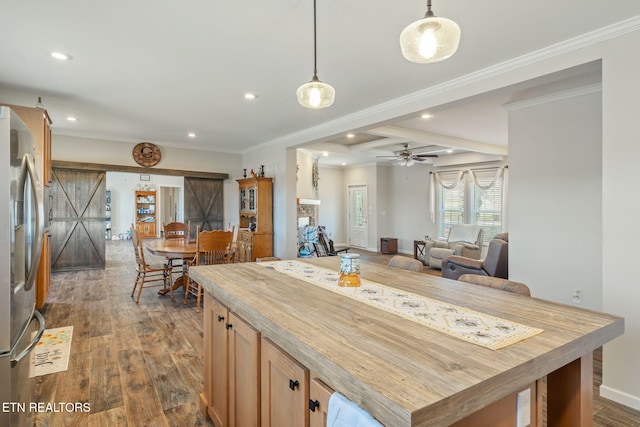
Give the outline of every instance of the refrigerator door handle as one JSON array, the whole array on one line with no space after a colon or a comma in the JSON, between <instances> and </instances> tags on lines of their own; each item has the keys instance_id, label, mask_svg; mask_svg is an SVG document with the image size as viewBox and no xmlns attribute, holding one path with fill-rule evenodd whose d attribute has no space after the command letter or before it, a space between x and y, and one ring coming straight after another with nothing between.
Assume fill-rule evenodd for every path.
<instances>
[{"instance_id":1,"label":"refrigerator door handle","mask_svg":"<svg viewBox=\"0 0 640 427\"><path fill-rule=\"evenodd\" d=\"M43 237L42 233L44 228L44 218L43 206L38 189L39 183L36 170L35 161L31 155L27 154L23 156L22 169L19 184L19 188L23 191L26 184L26 175L28 174L31 181L31 188L36 202L35 205L36 228L35 233L36 239L34 256L25 283L25 290L29 291L35 283L38 265L39 265L42 248Z\"/></svg>"},{"instance_id":2,"label":"refrigerator door handle","mask_svg":"<svg viewBox=\"0 0 640 427\"><path fill-rule=\"evenodd\" d=\"M15 358L11 359L11 366L13 367L22 360L25 356L29 354L39 341L44 333L45 327L45 319L38 310L34 310L33 315L39 322L39 326L38 331L36 335L27 347L19 354Z\"/></svg>"}]
</instances>

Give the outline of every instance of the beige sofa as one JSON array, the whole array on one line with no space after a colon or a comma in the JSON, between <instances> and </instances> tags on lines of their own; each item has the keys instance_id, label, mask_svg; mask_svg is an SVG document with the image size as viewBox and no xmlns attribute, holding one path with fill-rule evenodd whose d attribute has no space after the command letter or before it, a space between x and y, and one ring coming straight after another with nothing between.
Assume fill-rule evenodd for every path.
<instances>
[{"instance_id":1,"label":"beige sofa","mask_svg":"<svg viewBox=\"0 0 640 427\"><path fill-rule=\"evenodd\" d=\"M426 240L425 249L425 258L428 262L429 267L441 269L442 264L442 260L449 256L454 255L475 259L480 259L483 237L484 233L482 228L478 226L469 224L456 224L451 227L447 240Z\"/></svg>"}]
</instances>

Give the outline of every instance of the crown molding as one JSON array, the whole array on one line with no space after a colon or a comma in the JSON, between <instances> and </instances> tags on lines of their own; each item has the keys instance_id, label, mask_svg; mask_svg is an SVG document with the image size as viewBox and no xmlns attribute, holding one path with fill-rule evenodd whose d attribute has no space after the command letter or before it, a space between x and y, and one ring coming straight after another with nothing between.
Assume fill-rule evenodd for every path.
<instances>
[{"instance_id":1,"label":"crown molding","mask_svg":"<svg viewBox=\"0 0 640 427\"><path fill-rule=\"evenodd\" d=\"M511 111L543 104L556 101L593 93L597 93L602 91L602 83L597 83L595 84L587 85L575 88L552 93L550 94L519 101L503 104L503 108L507 111Z\"/></svg>"},{"instance_id":2,"label":"crown molding","mask_svg":"<svg viewBox=\"0 0 640 427\"><path fill-rule=\"evenodd\" d=\"M383 120L379 117L393 111L395 117L416 112L408 107L412 104L421 102L448 91L480 82L490 77L521 69L530 65L593 45L636 31L640 30L640 14L633 17L563 41L529 53L476 71L407 95L368 108L282 137L271 140L247 150L244 153L273 146L279 146L283 145L287 147L307 142L333 134L351 130L355 127L363 127L375 123L372 119ZM386 117L387 120L393 117Z\"/></svg>"}]
</instances>

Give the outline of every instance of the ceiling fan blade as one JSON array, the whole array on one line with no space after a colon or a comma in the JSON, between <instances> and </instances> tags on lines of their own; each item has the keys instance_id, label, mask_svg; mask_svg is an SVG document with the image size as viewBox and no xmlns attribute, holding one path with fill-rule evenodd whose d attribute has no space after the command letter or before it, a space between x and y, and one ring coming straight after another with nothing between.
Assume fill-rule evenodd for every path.
<instances>
[{"instance_id":1,"label":"ceiling fan blade","mask_svg":"<svg viewBox=\"0 0 640 427\"><path fill-rule=\"evenodd\" d=\"M417 154L412 156L415 158L436 158L439 156L436 154Z\"/></svg>"},{"instance_id":2,"label":"ceiling fan blade","mask_svg":"<svg viewBox=\"0 0 640 427\"><path fill-rule=\"evenodd\" d=\"M378 158L399 158L399 156L375 156Z\"/></svg>"}]
</instances>

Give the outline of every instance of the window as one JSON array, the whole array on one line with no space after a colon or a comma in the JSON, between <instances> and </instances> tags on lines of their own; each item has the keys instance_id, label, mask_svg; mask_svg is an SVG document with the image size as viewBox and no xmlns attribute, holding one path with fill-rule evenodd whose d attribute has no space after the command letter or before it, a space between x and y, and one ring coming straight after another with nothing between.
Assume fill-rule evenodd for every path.
<instances>
[{"instance_id":1,"label":"window","mask_svg":"<svg viewBox=\"0 0 640 427\"><path fill-rule=\"evenodd\" d=\"M486 245L491 238L502 231L502 177L489 189L482 189L474 184L471 184L471 198L472 202L471 209L471 222L480 226L484 229L484 239L483 243Z\"/></svg>"},{"instance_id":2,"label":"window","mask_svg":"<svg viewBox=\"0 0 640 427\"><path fill-rule=\"evenodd\" d=\"M483 243L487 244L491 238L502 231L503 219L503 177L496 178L496 169L474 172L475 181L470 173L466 172L456 186L452 188L446 188L441 185L438 186L438 225L437 230L439 238L446 238L452 225L460 223L476 224L484 228L484 238ZM454 177L448 174L442 174L440 178L446 187L451 187Z\"/></svg>"},{"instance_id":3,"label":"window","mask_svg":"<svg viewBox=\"0 0 640 427\"><path fill-rule=\"evenodd\" d=\"M465 208L465 188L464 181L457 184L457 186L452 189L447 189L443 187L440 187L440 192L438 236L444 238L447 236L452 225L464 222Z\"/></svg>"}]
</instances>

